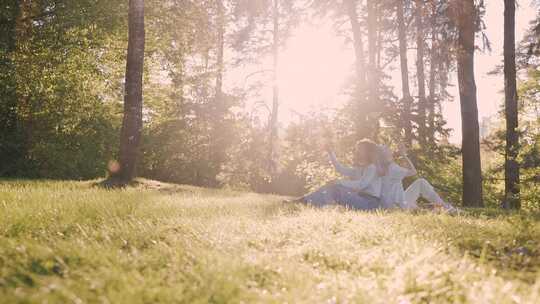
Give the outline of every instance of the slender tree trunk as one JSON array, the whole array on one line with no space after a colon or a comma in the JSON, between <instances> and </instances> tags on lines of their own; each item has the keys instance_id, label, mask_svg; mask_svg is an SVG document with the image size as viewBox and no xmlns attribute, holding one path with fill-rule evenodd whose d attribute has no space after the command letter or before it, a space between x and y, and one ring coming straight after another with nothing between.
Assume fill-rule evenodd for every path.
<instances>
[{"instance_id":1,"label":"slender tree trunk","mask_svg":"<svg viewBox=\"0 0 540 304\"><path fill-rule=\"evenodd\" d=\"M404 0L397 0L397 11L398 33L400 60L400 64L402 88L403 116L403 126L405 134L405 142L409 148L412 144L412 118L411 114L412 108L412 98L410 93L408 64L407 51L407 40L406 27L404 19Z\"/></svg>"},{"instance_id":2,"label":"slender tree trunk","mask_svg":"<svg viewBox=\"0 0 540 304\"><path fill-rule=\"evenodd\" d=\"M355 96L356 100L355 107L358 119L355 119L356 139L361 139L368 136L366 125L365 105L366 81L366 69L363 39L361 30L361 26L358 19L357 6L357 0L345 0L346 9L353 35L353 42L355 54L355 68L357 81L356 82Z\"/></svg>"},{"instance_id":3,"label":"slender tree trunk","mask_svg":"<svg viewBox=\"0 0 540 304\"><path fill-rule=\"evenodd\" d=\"M462 123L462 152L463 174L463 193L462 197L464 206L473 207L483 207L482 186L482 180L479 135L478 112L476 94L476 87L474 73L475 28L475 7L474 0L460 0L456 8L459 32L458 39L458 48L457 59Z\"/></svg>"},{"instance_id":4,"label":"slender tree trunk","mask_svg":"<svg viewBox=\"0 0 540 304\"><path fill-rule=\"evenodd\" d=\"M416 38L417 50L417 58L416 63L417 71L418 93L418 117L417 121L418 125L418 136L420 145L424 148L426 141L426 95L425 80L424 65L425 47L424 40L425 36L424 32L423 11L423 0L415 0L415 13L417 32Z\"/></svg>"},{"instance_id":5,"label":"slender tree trunk","mask_svg":"<svg viewBox=\"0 0 540 304\"><path fill-rule=\"evenodd\" d=\"M381 72L382 66L383 51L384 45L383 32L381 28L381 26L383 18L383 13L382 4L381 6L380 4L376 6L376 27L377 31L376 36L377 34L376 51L376 70Z\"/></svg>"},{"instance_id":6,"label":"slender tree trunk","mask_svg":"<svg viewBox=\"0 0 540 304\"><path fill-rule=\"evenodd\" d=\"M382 86L380 85L382 74L382 64L384 43L382 26L383 14L383 6L381 2L376 2L374 10L376 14L375 19L374 29L376 33L376 61L374 65L374 78L375 76L374 83L375 83L374 90L373 103L372 107L375 115L372 116L370 124L373 124L372 139L377 141L380 134L381 128L378 115L379 116L378 112L380 112L382 108L381 100Z\"/></svg>"},{"instance_id":7,"label":"slender tree trunk","mask_svg":"<svg viewBox=\"0 0 540 304\"><path fill-rule=\"evenodd\" d=\"M370 86L375 84L376 76L375 74L376 70L377 39L377 31L376 0L367 0L367 14L368 12L367 21L368 43L368 78ZM376 92L376 88L370 88L370 95L374 95ZM377 96L371 96L373 98Z\"/></svg>"},{"instance_id":8,"label":"slender tree trunk","mask_svg":"<svg viewBox=\"0 0 540 304\"><path fill-rule=\"evenodd\" d=\"M358 82L360 88L365 90L366 78L366 69L363 39L361 30L361 26L358 19L357 8L357 0L345 0L347 14L351 25L353 36L353 42L355 54L355 69Z\"/></svg>"},{"instance_id":9,"label":"slender tree trunk","mask_svg":"<svg viewBox=\"0 0 540 304\"><path fill-rule=\"evenodd\" d=\"M427 140L430 147L430 153L431 153L436 144L435 141L435 135L436 131L435 122L435 106L438 101L435 95L436 93L436 76L438 63L437 62L437 50L438 46L437 33L437 7L436 0L431 0L431 6L432 10L431 15L431 42L430 57L429 92L429 101L427 107L428 117L428 121Z\"/></svg>"},{"instance_id":10,"label":"slender tree trunk","mask_svg":"<svg viewBox=\"0 0 540 304\"><path fill-rule=\"evenodd\" d=\"M216 49L217 53L216 64L216 78L214 103L211 108L212 110L209 122L211 127L211 132L209 137L210 141L209 145L210 149L210 160L213 164L212 168L214 169L210 177L212 186L217 186L219 183L217 179L221 165L225 162L226 156L224 143L226 139L222 135L225 119L225 113L227 109L226 101L224 97L223 88L223 81L225 70L224 58L226 25L225 14L224 0L216 0L217 16L216 25L217 23L217 42Z\"/></svg>"},{"instance_id":11,"label":"slender tree trunk","mask_svg":"<svg viewBox=\"0 0 540 304\"><path fill-rule=\"evenodd\" d=\"M272 110L269 125L270 130L269 143L269 154L268 156L269 170L272 176L276 168L274 161L275 159L275 149L278 130L277 121L278 123L279 99L279 87L277 82L278 80L279 52L279 0L274 0L273 5L273 93Z\"/></svg>"},{"instance_id":12,"label":"slender tree trunk","mask_svg":"<svg viewBox=\"0 0 540 304\"><path fill-rule=\"evenodd\" d=\"M119 156L120 168L119 172L115 173L112 177L122 183L129 183L136 175L136 167L138 155L138 151L142 129L142 112L143 98L142 94L143 84L143 74L145 39L144 16L144 0L129 0L129 32L126 71L124 109L124 113L120 141L120 147Z\"/></svg>"},{"instance_id":13,"label":"slender tree trunk","mask_svg":"<svg viewBox=\"0 0 540 304\"><path fill-rule=\"evenodd\" d=\"M216 104L223 103L223 86L224 64L224 50L225 38L224 40L225 32L225 16L224 9L223 0L216 0L217 10L217 28L218 32L217 47L217 60L216 64L217 68L216 75L216 94L215 98Z\"/></svg>"},{"instance_id":14,"label":"slender tree trunk","mask_svg":"<svg viewBox=\"0 0 540 304\"><path fill-rule=\"evenodd\" d=\"M22 133L21 144L21 148L25 155L24 157L28 159L30 157L29 153L33 144L35 117L35 107L32 98L29 94L30 91L25 89L26 83L20 81L25 77L16 77L14 81L15 87L16 108L17 116L17 129ZM29 50L26 46L31 37L32 33L33 24L31 16L37 14L36 3L30 0L19 0L18 3L18 14L15 23L15 52L21 52L25 55L14 60L14 72L16 76L24 71L24 66L28 63L23 59L33 55L28 54Z\"/></svg>"},{"instance_id":15,"label":"slender tree trunk","mask_svg":"<svg viewBox=\"0 0 540 304\"><path fill-rule=\"evenodd\" d=\"M505 166L505 198L502 206L507 209L511 208L516 209L520 209L519 186L519 165L517 159L519 151L518 114L518 100L516 84L515 42L515 0L505 0L504 23L504 64L505 86L505 107L506 129Z\"/></svg>"},{"instance_id":16,"label":"slender tree trunk","mask_svg":"<svg viewBox=\"0 0 540 304\"><path fill-rule=\"evenodd\" d=\"M368 84L368 103L366 111L368 116L369 133L371 138L375 138L377 136L376 131L378 128L378 120L369 115L373 113L378 104L379 84L379 75L377 69L377 4L377 0L367 0L367 14L368 12L367 21L368 43L368 70L367 74Z\"/></svg>"}]
</instances>

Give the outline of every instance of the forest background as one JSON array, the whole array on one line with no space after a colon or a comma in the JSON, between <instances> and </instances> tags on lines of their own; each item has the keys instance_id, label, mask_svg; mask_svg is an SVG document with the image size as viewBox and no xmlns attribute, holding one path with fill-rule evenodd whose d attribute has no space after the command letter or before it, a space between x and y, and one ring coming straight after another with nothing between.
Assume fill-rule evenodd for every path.
<instances>
[{"instance_id":1,"label":"forest background","mask_svg":"<svg viewBox=\"0 0 540 304\"><path fill-rule=\"evenodd\" d=\"M427 1L237 0L169 1L147 0L145 16L146 42L143 92L144 98L142 139L137 170L140 176L170 182L210 187L229 187L298 196L335 178L322 146L332 140L341 159L351 159L355 144L359 139L368 138L395 146L400 143L408 145L421 175L431 181L451 201L458 204L462 201L464 148L456 143L447 122L461 119L444 108L457 101L460 25L453 2L433 0ZM0 18L0 176L17 178L92 179L105 176L116 163L122 122L126 56L128 40L128 2L119 0L88 0L72 1L50 0L3 0ZM286 53L296 29L313 20L330 23L337 39L331 40L349 48L351 66L346 74L329 75L343 80L339 95L326 106L300 112L287 109L286 104L305 104L312 101L283 99L280 88L288 85L300 93L311 88L307 85L295 88L287 68L295 63L291 60L280 60ZM518 74L519 150L518 156L521 205L527 209L540 209L540 16L537 3L521 3L519 10L533 10L532 19L516 48ZM505 198L505 129L503 100L482 100L484 87L479 86L479 103L501 104L500 113L491 122L480 126L483 194L483 205L498 206ZM491 50L485 21L486 11L492 5L476 0L474 8L474 26L476 54L483 52L503 53L501 49ZM489 69L502 75L502 61ZM306 70L306 78L315 72L326 73L324 69ZM474 144L474 140L463 136L462 144ZM314 51L311 45L304 48L305 57ZM498 32L503 33L502 10L500 23ZM313 91L325 84L313 83ZM321 49L330 41L321 39ZM321 66L332 66L332 62L324 61Z\"/></svg>"}]
</instances>

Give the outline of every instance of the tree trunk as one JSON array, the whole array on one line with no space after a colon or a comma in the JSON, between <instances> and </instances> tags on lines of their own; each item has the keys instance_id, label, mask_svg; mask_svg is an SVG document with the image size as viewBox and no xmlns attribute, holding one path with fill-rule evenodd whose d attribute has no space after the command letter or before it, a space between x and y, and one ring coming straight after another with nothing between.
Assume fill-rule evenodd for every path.
<instances>
[{"instance_id":1,"label":"tree trunk","mask_svg":"<svg viewBox=\"0 0 540 304\"><path fill-rule=\"evenodd\" d=\"M216 89L215 98L216 104L223 103L223 82L224 66L224 62L225 26L225 16L224 9L223 0L216 0L217 10L217 28L218 32L217 43L217 60L216 64L217 68L216 75Z\"/></svg>"},{"instance_id":2,"label":"tree trunk","mask_svg":"<svg viewBox=\"0 0 540 304\"><path fill-rule=\"evenodd\" d=\"M425 47L424 42L425 34L424 36L423 7L423 0L415 0L415 15L417 31L416 39L417 49L417 58L416 63L417 71L418 93L418 114L417 118L418 128L418 137L420 145L424 148L426 141L426 95L425 82L424 65Z\"/></svg>"},{"instance_id":3,"label":"tree trunk","mask_svg":"<svg viewBox=\"0 0 540 304\"><path fill-rule=\"evenodd\" d=\"M217 29L216 60L216 73L215 94L214 103L210 108L211 110L209 123L211 132L209 138L209 147L210 153L209 160L214 164L212 167L213 171L210 172L209 181L209 186L219 186L217 178L220 169L226 158L225 144L226 138L222 135L225 121L225 114L228 109L223 91L223 81L225 70L224 58L226 25L225 14L224 0L216 0L217 16L216 25Z\"/></svg>"},{"instance_id":4,"label":"tree trunk","mask_svg":"<svg viewBox=\"0 0 540 304\"><path fill-rule=\"evenodd\" d=\"M431 6L432 10L431 15L431 39L430 60L429 91L429 95L427 109L428 118L427 141L430 147L430 153L431 153L436 144L435 141L435 135L436 131L435 122L435 106L438 101L435 95L436 93L436 76L438 63L437 62L437 50L438 46L437 33L437 5L436 0L431 0Z\"/></svg>"},{"instance_id":5,"label":"tree trunk","mask_svg":"<svg viewBox=\"0 0 540 304\"><path fill-rule=\"evenodd\" d=\"M410 93L408 64L407 51L407 40L406 27L404 19L404 0L398 0L397 5L398 38L399 42L400 62L402 89L403 114L403 127L405 134L405 142L409 148L412 144L412 120L411 116L412 98Z\"/></svg>"},{"instance_id":6,"label":"tree trunk","mask_svg":"<svg viewBox=\"0 0 540 304\"><path fill-rule=\"evenodd\" d=\"M145 39L144 16L144 0L129 0L129 31L128 44L125 86L124 113L120 141L119 161L120 165L119 172L115 173L112 177L122 183L128 183L135 177L138 152L142 129L142 112L143 98L142 94L143 82L143 74Z\"/></svg>"},{"instance_id":7,"label":"tree trunk","mask_svg":"<svg viewBox=\"0 0 540 304\"><path fill-rule=\"evenodd\" d=\"M35 104L32 100L31 91L25 88L26 83L21 83L21 77L14 77L14 95L16 102L17 130L22 133L21 140L21 151L24 155L25 161L28 161L34 140L34 126L36 121L34 113L36 109ZM29 49L25 46L31 39L34 24L32 21L32 16L38 13L38 9L36 3L30 0L22 0L18 1L18 14L15 21L15 46L14 52L21 52L26 56L22 57L16 58L13 63L14 67L14 76L18 75L24 71L24 66L28 64L25 60L30 56Z\"/></svg>"},{"instance_id":8,"label":"tree trunk","mask_svg":"<svg viewBox=\"0 0 540 304\"><path fill-rule=\"evenodd\" d=\"M375 0L367 0L367 14L368 12L367 21L368 43L368 79L370 88L370 98L376 98L376 88L371 86L375 84L376 76L375 74L376 70L377 36L376 25L377 21Z\"/></svg>"},{"instance_id":9,"label":"tree trunk","mask_svg":"<svg viewBox=\"0 0 540 304\"><path fill-rule=\"evenodd\" d=\"M374 97L372 97L372 108L375 115L368 117L371 120L370 125L373 125L372 138L373 140L377 141L380 134L381 128L379 120L379 114L382 110L383 106L381 103L381 98L380 94L382 94L381 85L380 85L382 74L382 65L384 42L383 31L382 27L383 19L383 5L377 1L374 11L375 11L375 20L374 29L376 33L376 46L375 50L376 54L376 61L374 65Z\"/></svg>"},{"instance_id":10,"label":"tree trunk","mask_svg":"<svg viewBox=\"0 0 540 304\"><path fill-rule=\"evenodd\" d=\"M272 176L277 167L274 162L275 156L275 150L278 128L277 124L278 120L279 102L279 89L277 81L278 80L279 52L279 0L274 0L273 5L273 75L273 94L272 109L269 125L270 130L269 143L269 152L268 159L269 171Z\"/></svg>"},{"instance_id":11,"label":"tree trunk","mask_svg":"<svg viewBox=\"0 0 540 304\"><path fill-rule=\"evenodd\" d=\"M346 0L345 2L347 15L350 23L353 35L353 42L355 54L355 69L357 81L356 80L355 96L356 100L355 105L356 112L358 118L355 121L356 136L358 140L368 136L366 125L365 105L366 81L366 68L364 50L363 39L361 30L361 26L358 19L357 6L357 0Z\"/></svg>"},{"instance_id":12,"label":"tree trunk","mask_svg":"<svg viewBox=\"0 0 540 304\"><path fill-rule=\"evenodd\" d=\"M474 70L475 30L475 9L474 0L462 0L457 3L456 11L457 13L459 32L458 39L458 48L457 59L462 123L462 153L463 175L463 192L462 197L464 206L473 207L483 207L482 186L482 178L480 152L478 116Z\"/></svg>"},{"instance_id":13,"label":"tree trunk","mask_svg":"<svg viewBox=\"0 0 540 304\"><path fill-rule=\"evenodd\" d=\"M371 114L374 114L375 110L378 105L379 83L379 75L376 67L377 65L376 58L377 60L377 0L367 0L367 10L368 14L367 19L368 45L368 69L367 73L368 85L368 103L366 109L370 136L367 137L375 138L376 136L375 132L378 128L378 119L374 118Z\"/></svg>"},{"instance_id":14,"label":"tree trunk","mask_svg":"<svg viewBox=\"0 0 540 304\"><path fill-rule=\"evenodd\" d=\"M518 100L516 84L515 42L515 0L505 0L504 23L504 65L505 87L505 107L506 129L505 166L505 197L503 203L503 207L507 209L520 209L519 186L519 165L517 159L519 151L518 114Z\"/></svg>"},{"instance_id":15,"label":"tree trunk","mask_svg":"<svg viewBox=\"0 0 540 304\"><path fill-rule=\"evenodd\" d=\"M376 30L377 28L376 34L377 38L376 47L376 65L375 67L377 71L381 71L382 69L382 62L383 56L384 42L383 31L380 27L383 22L383 10L382 5L378 4L376 7Z\"/></svg>"},{"instance_id":16,"label":"tree trunk","mask_svg":"<svg viewBox=\"0 0 540 304\"><path fill-rule=\"evenodd\" d=\"M361 30L361 26L358 19L357 6L357 0L345 0L347 14L351 25L353 36L353 42L355 54L355 69L358 81L359 86L361 89L365 89L366 77L365 61L364 48L362 34Z\"/></svg>"}]
</instances>

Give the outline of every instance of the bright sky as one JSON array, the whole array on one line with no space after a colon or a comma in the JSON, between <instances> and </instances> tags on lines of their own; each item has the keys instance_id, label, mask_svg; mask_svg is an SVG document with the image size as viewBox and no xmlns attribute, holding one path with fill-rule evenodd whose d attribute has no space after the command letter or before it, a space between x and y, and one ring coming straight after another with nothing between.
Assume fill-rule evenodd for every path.
<instances>
[{"instance_id":1,"label":"bright sky","mask_svg":"<svg viewBox=\"0 0 540 304\"><path fill-rule=\"evenodd\" d=\"M354 55L350 45L345 44L343 36L339 38L329 22L322 22L314 24L303 24L293 34L280 56L279 81L281 109L279 114L281 123L293 120L298 113L305 113L312 110L339 107L346 99L343 92L348 80L353 75ZM501 93L504 87L504 80L502 75L486 75L498 65L502 64L503 36L503 0L498 1L487 1L487 9L485 21L487 28L487 35L492 45L492 53L477 53L475 66L478 95L479 117L481 122L483 118L496 114L500 107L503 97ZM461 140L461 126L459 101L456 76L452 74L452 83L457 85L454 89L455 101L444 105L444 115L448 122L448 127L454 129L450 141L458 144ZM517 8L517 36L520 40L529 24L536 14L535 8L526 3ZM399 71L396 70L393 82L399 90ZM270 100L271 92L268 87L262 94L266 100ZM414 67L415 58L410 56L409 61L410 69Z\"/></svg>"}]
</instances>

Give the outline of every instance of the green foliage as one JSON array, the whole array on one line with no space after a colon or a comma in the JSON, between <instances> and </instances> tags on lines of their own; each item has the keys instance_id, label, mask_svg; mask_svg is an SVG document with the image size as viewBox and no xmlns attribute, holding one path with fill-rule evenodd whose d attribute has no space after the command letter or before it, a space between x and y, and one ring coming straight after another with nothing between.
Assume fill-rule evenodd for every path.
<instances>
[{"instance_id":1,"label":"green foliage","mask_svg":"<svg viewBox=\"0 0 540 304\"><path fill-rule=\"evenodd\" d=\"M14 68L14 64L11 55L16 47L16 34L15 30L16 18L19 13L19 9L16 1L6 1L0 7L0 33L4 33L0 37L0 131L0 160L9 159L12 161L8 168L7 164L0 167L0 175L13 174L17 167L22 165L20 153L21 147L21 136L17 130L16 99L16 86Z\"/></svg>"},{"instance_id":2,"label":"green foliage","mask_svg":"<svg viewBox=\"0 0 540 304\"><path fill-rule=\"evenodd\" d=\"M218 177L221 182L226 185L246 190L251 190L259 192L271 192L270 186L271 178L265 168L267 168L266 147L267 129L263 127L257 117L244 116L238 119L236 125L236 137L228 153L228 159L224 164L221 172Z\"/></svg>"},{"instance_id":3,"label":"green foliage","mask_svg":"<svg viewBox=\"0 0 540 304\"><path fill-rule=\"evenodd\" d=\"M452 146L446 146L443 151L437 157L426 155L424 151L412 150L410 156L418 171L418 176L412 177L405 181L405 185L419 177L425 178L427 180L432 184L445 200L457 205L461 205L461 198L462 180L460 172L462 171L462 165L458 150Z\"/></svg>"},{"instance_id":4,"label":"green foliage","mask_svg":"<svg viewBox=\"0 0 540 304\"><path fill-rule=\"evenodd\" d=\"M530 68L527 72L527 76L519 85L518 91L519 99L519 113L520 147L518 158L520 165L520 195L522 203L522 208L526 210L540 210L540 189L539 185L540 175L540 113L538 109L540 86L539 82L540 78L540 72L535 68ZM493 131L488 138L484 141L487 149L490 153L484 154L487 159L487 169L485 178L490 185L492 191L488 192L493 197L492 202L493 207L499 205L503 198L504 184L504 167L505 137L504 126L500 123L495 125Z\"/></svg>"},{"instance_id":5,"label":"green foliage","mask_svg":"<svg viewBox=\"0 0 540 304\"><path fill-rule=\"evenodd\" d=\"M303 11L301 8L303 1L289 0L231 0L232 12L231 16L234 22L231 47L238 53L235 59L235 63L254 62L260 62L263 56L271 53L273 45L273 27L274 17L277 17L278 27L277 40L280 47L285 44L292 31L300 20ZM274 4L277 1L278 9L277 15L274 14Z\"/></svg>"},{"instance_id":6,"label":"green foliage","mask_svg":"<svg viewBox=\"0 0 540 304\"><path fill-rule=\"evenodd\" d=\"M540 110L537 105L540 103L540 70L537 68L531 68L528 72L528 78L519 86L520 106L520 115L521 143L520 155L521 171L520 170L521 189L524 208L535 210L540 210Z\"/></svg>"},{"instance_id":7,"label":"green foliage","mask_svg":"<svg viewBox=\"0 0 540 304\"><path fill-rule=\"evenodd\" d=\"M386 212L374 213L350 211L335 208L315 209L300 205L285 205L280 197L166 184L139 179L139 186L118 190L108 190L92 187L90 183L70 182L25 182L13 180L0 183L0 300L7 303L80 302L140 303L277 302L300 303L341 302L377 303L399 302L422 303L511 303L517 299L524 303L535 303L540 295L538 284L540 225L536 214L508 213L492 210L473 210L459 216L426 213Z\"/></svg>"},{"instance_id":8,"label":"green foliage","mask_svg":"<svg viewBox=\"0 0 540 304\"><path fill-rule=\"evenodd\" d=\"M114 1L15 1L11 3L14 13L6 17L12 40L4 50L4 62L8 62L8 69L1 75L8 75L7 79L1 78L0 83L11 93L3 95L1 114L7 121L1 123L9 128L0 138L1 158L0 175L78 179L102 176L106 168L106 163L113 155L118 125L115 113L118 109L115 104L110 102L114 95L109 89L117 89L109 84L115 81L111 72L120 61L108 61L109 46L108 39L121 24L117 18L125 5Z\"/></svg>"},{"instance_id":9,"label":"green foliage","mask_svg":"<svg viewBox=\"0 0 540 304\"><path fill-rule=\"evenodd\" d=\"M227 153L235 139L237 119L231 108L238 106L238 98L230 94L218 94L215 84L219 71L217 59L218 39L216 35L218 27L215 1L187 2L175 3L156 1L149 8L147 15L148 44L151 55L147 60L147 80L145 84L145 109L147 113L143 138L142 155L139 171L141 175L165 181L215 187L222 184L218 177L227 159Z\"/></svg>"}]
</instances>

